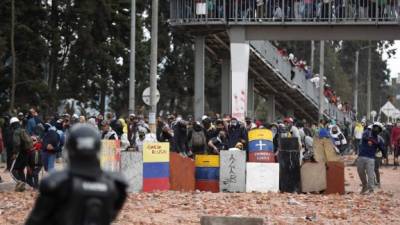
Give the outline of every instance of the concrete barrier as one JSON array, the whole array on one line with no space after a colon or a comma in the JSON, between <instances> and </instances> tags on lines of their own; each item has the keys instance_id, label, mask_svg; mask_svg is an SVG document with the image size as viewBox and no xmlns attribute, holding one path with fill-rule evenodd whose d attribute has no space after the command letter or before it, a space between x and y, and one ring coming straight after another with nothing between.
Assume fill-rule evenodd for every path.
<instances>
[{"instance_id":1,"label":"concrete barrier","mask_svg":"<svg viewBox=\"0 0 400 225\"><path fill-rule=\"evenodd\" d=\"M143 161L142 157L143 157L141 152L127 151L122 151L121 154L121 172L129 183L128 192L131 192L136 193L142 191L143 185Z\"/></svg>"},{"instance_id":2,"label":"concrete barrier","mask_svg":"<svg viewBox=\"0 0 400 225\"><path fill-rule=\"evenodd\" d=\"M220 156L220 192L246 192L246 152L244 151L235 150L233 151L221 151Z\"/></svg>"}]
</instances>

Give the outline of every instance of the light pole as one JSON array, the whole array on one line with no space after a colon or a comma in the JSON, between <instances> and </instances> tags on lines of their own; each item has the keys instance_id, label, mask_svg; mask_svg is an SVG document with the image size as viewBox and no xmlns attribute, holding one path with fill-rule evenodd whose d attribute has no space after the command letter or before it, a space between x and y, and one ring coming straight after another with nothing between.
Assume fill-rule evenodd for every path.
<instances>
[{"instance_id":1,"label":"light pole","mask_svg":"<svg viewBox=\"0 0 400 225\"><path fill-rule=\"evenodd\" d=\"M131 35L130 42L130 57L129 78L129 114L133 114L135 111L135 57L136 49L135 51L136 33L136 0L132 0L131 3L131 28L130 37Z\"/></svg>"},{"instance_id":2,"label":"light pole","mask_svg":"<svg viewBox=\"0 0 400 225\"><path fill-rule=\"evenodd\" d=\"M325 47L325 42L322 40L320 43L320 69L319 67L320 73L319 86L320 90L319 97L319 120L323 119L324 118L323 113L324 115L324 98L325 100L324 93L324 85L325 87L324 80L324 63Z\"/></svg>"},{"instance_id":3,"label":"light pole","mask_svg":"<svg viewBox=\"0 0 400 225\"><path fill-rule=\"evenodd\" d=\"M368 54L368 65L367 82L367 119L370 120L371 120L371 113L370 115L371 109L371 41L369 41Z\"/></svg>"},{"instance_id":4,"label":"light pole","mask_svg":"<svg viewBox=\"0 0 400 225\"><path fill-rule=\"evenodd\" d=\"M371 93L370 95L371 89L371 53L370 51L372 46L370 43L370 45L359 48L355 53L355 64L354 85L354 94L353 92L354 98L354 109L357 117L358 113L358 97L359 85L358 81L359 73L359 55L360 51L361 51L368 48L369 49L368 64L367 86L367 95L370 97L367 97L367 119L371 119L369 115L371 110L370 111L371 105Z\"/></svg>"},{"instance_id":5,"label":"light pole","mask_svg":"<svg viewBox=\"0 0 400 225\"><path fill-rule=\"evenodd\" d=\"M158 0L152 0L152 20L151 43L151 56L150 79L150 101L151 109L149 115L149 123L151 132L154 133L156 132L156 122L157 104L156 100L157 78L157 61L158 39Z\"/></svg>"}]
</instances>

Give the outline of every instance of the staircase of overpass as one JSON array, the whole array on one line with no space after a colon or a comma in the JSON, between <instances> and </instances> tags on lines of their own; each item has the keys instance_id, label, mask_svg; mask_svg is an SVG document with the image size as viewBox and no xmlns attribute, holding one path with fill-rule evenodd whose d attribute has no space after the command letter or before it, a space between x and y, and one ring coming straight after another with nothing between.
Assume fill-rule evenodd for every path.
<instances>
[{"instance_id":1,"label":"staircase of overpass","mask_svg":"<svg viewBox=\"0 0 400 225\"><path fill-rule=\"evenodd\" d=\"M209 54L217 59L225 58L230 55L233 62L238 62L249 71L244 72L231 64L231 73L241 75L236 77L254 79L254 91L260 95L268 98L274 95L276 109L281 112L292 110L295 116L315 121L318 117L319 109L319 90L307 79L302 71L295 70L296 76L291 80L291 66L284 58L279 55L277 49L268 41L273 40L393 40L400 39L400 29L399 6L397 0L389 0L376 3L368 0L339 0L335 1L295 0L170 0L170 18L169 22L176 32L190 32L195 38L200 36L205 37L205 48ZM338 110L334 105L324 102L324 114L339 121L351 121L351 116ZM249 57L248 63L244 62L236 52L247 52ZM201 69L195 71L195 81L198 73ZM199 99L195 96L195 103Z\"/></svg>"},{"instance_id":2,"label":"staircase of overpass","mask_svg":"<svg viewBox=\"0 0 400 225\"><path fill-rule=\"evenodd\" d=\"M277 48L272 45L270 41L251 41L250 46L249 75L250 79L254 79L254 91L259 95L266 98L274 97L276 110L283 115L288 115L288 109L293 110L294 115L298 118L304 118L310 121L315 121L318 119L319 107L319 89L305 77L304 71L299 69L294 69L295 75L293 80L291 80L291 74L292 68L289 62L283 57L279 55ZM213 34L206 36L206 49L210 56L217 60L223 58L223 56L229 54L229 38L227 32ZM323 106L325 116L340 121L351 121L351 114L340 111L336 106L325 101Z\"/></svg>"}]
</instances>

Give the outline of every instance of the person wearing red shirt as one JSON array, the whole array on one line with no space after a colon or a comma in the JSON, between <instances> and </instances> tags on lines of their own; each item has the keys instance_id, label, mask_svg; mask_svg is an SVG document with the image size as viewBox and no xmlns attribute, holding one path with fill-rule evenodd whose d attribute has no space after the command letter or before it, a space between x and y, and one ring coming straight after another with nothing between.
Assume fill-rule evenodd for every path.
<instances>
[{"instance_id":1,"label":"person wearing red shirt","mask_svg":"<svg viewBox=\"0 0 400 225\"><path fill-rule=\"evenodd\" d=\"M391 137L391 146L394 152L394 165L396 169L398 165L398 159L400 152L400 120L397 120L396 125L396 126L392 128Z\"/></svg>"}]
</instances>

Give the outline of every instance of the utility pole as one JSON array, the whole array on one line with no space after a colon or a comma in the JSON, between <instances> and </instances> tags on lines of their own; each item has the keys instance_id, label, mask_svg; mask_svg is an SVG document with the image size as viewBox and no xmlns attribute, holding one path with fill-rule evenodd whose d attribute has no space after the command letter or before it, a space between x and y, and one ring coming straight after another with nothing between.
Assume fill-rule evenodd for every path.
<instances>
[{"instance_id":1,"label":"utility pole","mask_svg":"<svg viewBox=\"0 0 400 225\"><path fill-rule=\"evenodd\" d=\"M131 114L135 113L135 57L136 49L135 51L136 33L136 0L132 0L131 5L131 28L130 37L131 35L130 42L130 57L129 78L129 114Z\"/></svg>"},{"instance_id":2,"label":"utility pole","mask_svg":"<svg viewBox=\"0 0 400 225\"><path fill-rule=\"evenodd\" d=\"M314 61L315 55L314 57L315 47L315 43L313 39L311 42L311 56L310 63L311 68L310 70L312 75L314 71Z\"/></svg>"},{"instance_id":3,"label":"utility pole","mask_svg":"<svg viewBox=\"0 0 400 225\"><path fill-rule=\"evenodd\" d=\"M368 54L368 65L367 82L367 119L370 120L371 118L371 83L371 41L369 41Z\"/></svg>"},{"instance_id":4,"label":"utility pole","mask_svg":"<svg viewBox=\"0 0 400 225\"><path fill-rule=\"evenodd\" d=\"M12 75L11 94L11 98L9 111L12 112L10 111L14 110L15 104L15 100L16 80L16 61L15 42L15 0L12 0L11 3L11 35L10 39L11 44L12 64Z\"/></svg>"},{"instance_id":5,"label":"utility pole","mask_svg":"<svg viewBox=\"0 0 400 225\"><path fill-rule=\"evenodd\" d=\"M150 80L150 101L151 109L149 115L149 123L151 132L154 133L156 132L156 121L157 105L156 101L157 79L157 61L158 39L158 0L152 0L152 20L151 43L151 57Z\"/></svg>"},{"instance_id":6,"label":"utility pole","mask_svg":"<svg viewBox=\"0 0 400 225\"><path fill-rule=\"evenodd\" d=\"M323 119L324 117L324 103L325 99L324 92L324 85L325 87L324 80L324 66L325 44L324 40L321 40L320 43L320 69L319 67L320 73L319 86L320 90L319 97L319 120Z\"/></svg>"},{"instance_id":7,"label":"utility pole","mask_svg":"<svg viewBox=\"0 0 400 225\"><path fill-rule=\"evenodd\" d=\"M359 65L359 50L357 50L355 54L356 54L355 65L354 83L354 99L353 104L354 102L354 107L356 118L358 115L358 83Z\"/></svg>"}]
</instances>

